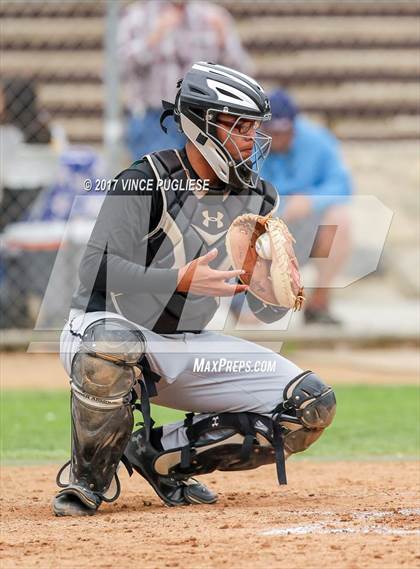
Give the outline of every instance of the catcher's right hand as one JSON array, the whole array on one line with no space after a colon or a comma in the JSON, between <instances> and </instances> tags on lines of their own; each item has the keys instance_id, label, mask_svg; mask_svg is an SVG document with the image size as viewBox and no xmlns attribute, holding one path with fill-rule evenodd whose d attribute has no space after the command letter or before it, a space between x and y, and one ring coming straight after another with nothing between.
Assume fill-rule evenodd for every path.
<instances>
[{"instance_id":1,"label":"catcher's right hand","mask_svg":"<svg viewBox=\"0 0 420 569\"><path fill-rule=\"evenodd\" d=\"M230 284L226 281L239 276L244 272L241 270L228 270L224 271L211 268L208 264L218 256L218 250L214 248L206 254L192 261L179 269L177 289L180 292L189 292L198 295L210 296L214 297L229 296L246 291L249 286L238 284Z\"/></svg>"},{"instance_id":2,"label":"catcher's right hand","mask_svg":"<svg viewBox=\"0 0 420 569\"><path fill-rule=\"evenodd\" d=\"M294 240L285 223L280 218L266 217L253 214L244 214L234 220L226 235L226 248L234 269L244 269L245 273L239 277L241 281L249 286L249 291L266 304L301 310L304 300L303 288L301 284L298 264L293 249Z\"/></svg>"}]
</instances>

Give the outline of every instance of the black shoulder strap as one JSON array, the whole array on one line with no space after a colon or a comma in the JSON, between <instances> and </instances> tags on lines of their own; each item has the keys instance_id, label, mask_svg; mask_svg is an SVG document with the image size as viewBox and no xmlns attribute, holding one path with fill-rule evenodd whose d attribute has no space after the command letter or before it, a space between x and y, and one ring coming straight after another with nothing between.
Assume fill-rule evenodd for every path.
<instances>
[{"instance_id":1,"label":"black shoulder strap","mask_svg":"<svg viewBox=\"0 0 420 569\"><path fill-rule=\"evenodd\" d=\"M183 172L182 164L180 162L177 152L173 149L169 149L156 152L152 153L152 158L154 158L154 163L158 169L159 173L163 179L169 176L172 176L181 170Z\"/></svg>"},{"instance_id":2,"label":"black shoulder strap","mask_svg":"<svg viewBox=\"0 0 420 569\"><path fill-rule=\"evenodd\" d=\"M261 208L260 215L266 215L272 211L276 208L280 198L278 193L275 187L270 183L264 180L261 180L259 185L261 186L262 194L264 199Z\"/></svg>"}]
</instances>

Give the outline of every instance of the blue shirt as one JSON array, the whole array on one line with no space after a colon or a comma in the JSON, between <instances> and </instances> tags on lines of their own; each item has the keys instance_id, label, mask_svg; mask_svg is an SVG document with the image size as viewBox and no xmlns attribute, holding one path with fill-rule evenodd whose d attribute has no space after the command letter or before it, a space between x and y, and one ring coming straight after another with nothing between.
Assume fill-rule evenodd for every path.
<instances>
[{"instance_id":1,"label":"blue shirt","mask_svg":"<svg viewBox=\"0 0 420 569\"><path fill-rule=\"evenodd\" d=\"M290 148L286 153L271 152L264 163L262 170L262 178L272 183L276 188L281 197L295 194L311 196L314 210L321 211L333 205L347 202L352 192L352 186L350 176L344 164L340 155L338 142L330 132L302 117L297 117L295 121L294 134Z\"/></svg>"}]
</instances>

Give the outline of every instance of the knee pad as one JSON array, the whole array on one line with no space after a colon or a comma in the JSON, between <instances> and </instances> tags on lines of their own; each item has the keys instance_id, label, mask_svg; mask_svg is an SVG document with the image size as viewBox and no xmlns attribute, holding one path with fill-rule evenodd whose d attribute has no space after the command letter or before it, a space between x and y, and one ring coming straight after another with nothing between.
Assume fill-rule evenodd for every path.
<instances>
[{"instance_id":1,"label":"knee pad","mask_svg":"<svg viewBox=\"0 0 420 569\"><path fill-rule=\"evenodd\" d=\"M145 351L145 339L140 330L130 329L126 323L118 320L104 319L90 325L83 334L80 348L73 361L71 379L71 387L75 396L84 403L90 406L98 408L115 408L129 403L131 391L141 371L136 366Z\"/></svg>"},{"instance_id":2,"label":"knee pad","mask_svg":"<svg viewBox=\"0 0 420 569\"><path fill-rule=\"evenodd\" d=\"M310 371L305 371L290 382L285 388L283 394L283 401L275 410L275 420L279 422L282 428L285 449L286 453L291 454L303 451L316 441L321 435L324 429L330 425L335 415L336 409L336 400L332 388L324 384L318 376Z\"/></svg>"},{"instance_id":3,"label":"knee pad","mask_svg":"<svg viewBox=\"0 0 420 569\"><path fill-rule=\"evenodd\" d=\"M127 322L117 319L107 318L96 321L87 327L82 337L82 342L81 351L114 363L124 365L136 365L141 356L145 353L146 341L145 337L141 331L135 328L131 328Z\"/></svg>"}]
</instances>

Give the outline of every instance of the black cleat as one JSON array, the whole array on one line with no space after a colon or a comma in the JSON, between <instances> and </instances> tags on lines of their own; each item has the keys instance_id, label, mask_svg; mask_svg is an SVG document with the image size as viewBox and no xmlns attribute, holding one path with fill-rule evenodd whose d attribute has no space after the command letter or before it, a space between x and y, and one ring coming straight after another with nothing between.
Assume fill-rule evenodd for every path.
<instances>
[{"instance_id":1,"label":"black cleat","mask_svg":"<svg viewBox=\"0 0 420 569\"><path fill-rule=\"evenodd\" d=\"M171 476L167 476L159 475L153 468L154 459L160 454L146 438L144 428L133 433L127 446L124 454L130 462L133 469L139 473L152 487L165 504L171 506L175 506L193 504L211 504L217 502L217 495L212 492L205 486L194 479L190 478L183 480L179 480Z\"/></svg>"},{"instance_id":2,"label":"black cleat","mask_svg":"<svg viewBox=\"0 0 420 569\"><path fill-rule=\"evenodd\" d=\"M185 481L181 482L184 484L184 497L187 502L191 504L212 504L216 502L218 498L216 494L195 479L194 478L190 478Z\"/></svg>"},{"instance_id":3,"label":"black cleat","mask_svg":"<svg viewBox=\"0 0 420 569\"><path fill-rule=\"evenodd\" d=\"M97 495L91 492L85 492L85 489L74 486L69 486L58 493L55 497L52 505L53 511L56 516L81 516L94 515L96 512L102 501Z\"/></svg>"}]
</instances>

